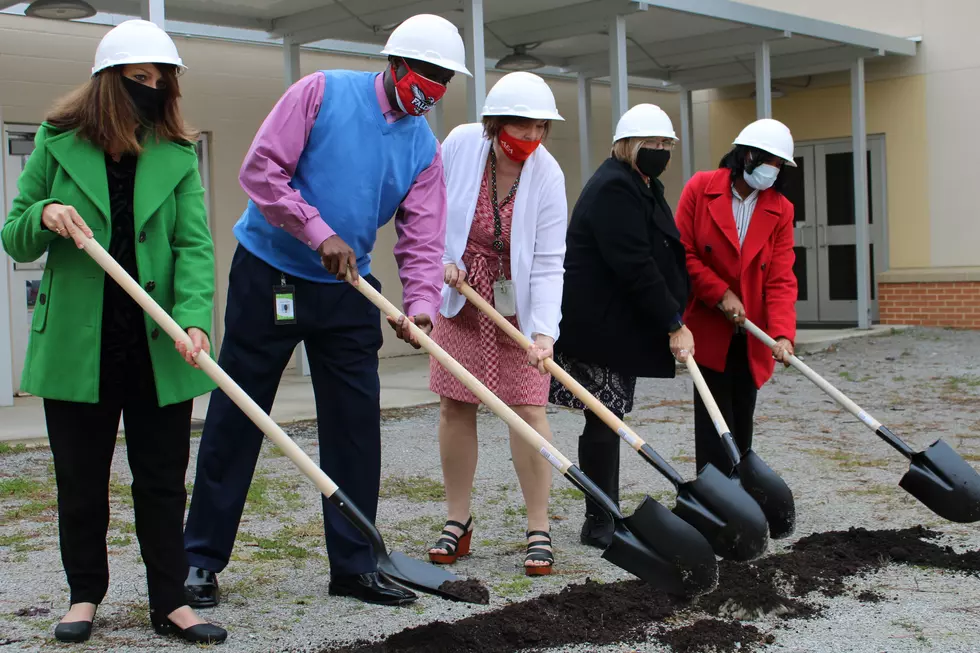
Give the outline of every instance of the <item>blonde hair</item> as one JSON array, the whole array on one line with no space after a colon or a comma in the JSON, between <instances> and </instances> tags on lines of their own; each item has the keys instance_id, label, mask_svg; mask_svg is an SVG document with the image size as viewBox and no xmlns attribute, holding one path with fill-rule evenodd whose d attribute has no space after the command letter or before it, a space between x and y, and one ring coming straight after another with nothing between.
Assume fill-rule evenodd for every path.
<instances>
[{"instance_id":1,"label":"blonde hair","mask_svg":"<svg viewBox=\"0 0 980 653\"><path fill-rule=\"evenodd\" d=\"M629 137L620 139L614 142L610 155L614 158L628 164L636 170L636 161L640 150L646 143L664 143L664 149L672 149L674 143L674 139L656 136L658 137Z\"/></svg>"}]
</instances>

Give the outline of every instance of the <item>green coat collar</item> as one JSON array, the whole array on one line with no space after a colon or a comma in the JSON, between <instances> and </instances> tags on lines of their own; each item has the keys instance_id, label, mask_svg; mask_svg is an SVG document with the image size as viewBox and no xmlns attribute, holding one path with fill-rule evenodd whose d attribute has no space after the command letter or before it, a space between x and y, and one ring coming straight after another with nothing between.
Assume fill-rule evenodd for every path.
<instances>
[{"instance_id":1,"label":"green coat collar","mask_svg":"<svg viewBox=\"0 0 980 653\"><path fill-rule=\"evenodd\" d=\"M157 140L150 136L145 142L143 151L138 158L135 181L134 202L135 227L138 232L149 218L173 191L196 162L196 154L192 146ZM47 141L48 150L75 183L95 205L108 223L111 216L104 152L85 139L77 137L77 129L54 136Z\"/></svg>"}]
</instances>

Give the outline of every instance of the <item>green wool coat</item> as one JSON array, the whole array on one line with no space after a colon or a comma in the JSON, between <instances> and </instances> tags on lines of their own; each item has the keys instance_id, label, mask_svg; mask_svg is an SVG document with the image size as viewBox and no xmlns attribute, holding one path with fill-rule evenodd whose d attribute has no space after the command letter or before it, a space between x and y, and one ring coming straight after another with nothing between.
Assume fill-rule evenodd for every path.
<instances>
[{"instance_id":1,"label":"green wool coat","mask_svg":"<svg viewBox=\"0 0 980 653\"><path fill-rule=\"evenodd\" d=\"M108 250L111 233L109 192L104 152L72 131L60 132L45 122L36 134L36 147L18 181L18 194L0 233L4 250L17 262L30 262L48 254L34 313L21 387L25 391L44 398L89 403L99 402L101 330L105 274L101 267L73 242L41 227L42 209L51 202L74 207L92 231L95 239ZM197 327L210 334L215 283L213 246L207 223L204 193L194 147L148 137L138 160L135 179L134 210L138 280L148 293L182 328ZM208 376L186 363L164 331L144 314L159 405L170 405L207 393L215 387Z\"/></svg>"}]
</instances>

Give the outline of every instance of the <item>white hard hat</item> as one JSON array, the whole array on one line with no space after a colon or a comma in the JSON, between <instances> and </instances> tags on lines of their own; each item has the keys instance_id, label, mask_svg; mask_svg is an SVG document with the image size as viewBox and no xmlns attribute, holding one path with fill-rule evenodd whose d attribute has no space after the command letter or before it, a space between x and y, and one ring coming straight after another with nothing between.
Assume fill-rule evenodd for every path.
<instances>
[{"instance_id":1,"label":"white hard hat","mask_svg":"<svg viewBox=\"0 0 980 653\"><path fill-rule=\"evenodd\" d=\"M513 72L503 76L490 90L486 97L481 116L515 116L538 120L565 120L558 112L554 95L545 81L539 76L529 72Z\"/></svg>"},{"instance_id":2,"label":"white hard hat","mask_svg":"<svg viewBox=\"0 0 980 653\"><path fill-rule=\"evenodd\" d=\"M794 143L792 135L787 126L775 119L760 119L746 126L734 141L732 145L740 145L754 147L784 159L789 166L797 167L794 158Z\"/></svg>"},{"instance_id":3,"label":"white hard hat","mask_svg":"<svg viewBox=\"0 0 980 653\"><path fill-rule=\"evenodd\" d=\"M670 118L663 110L652 104L645 103L636 105L625 112L619 120L615 131L614 142L624 138L636 137L647 138L660 137L669 138L677 140Z\"/></svg>"},{"instance_id":4,"label":"white hard hat","mask_svg":"<svg viewBox=\"0 0 980 653\"><path fill-rule=\"evenodd\" d=\"M408 18L392 31L381 54L420 60L444 68L472 76L465 65L465 48L457 28L449 21L439 16L430 14L419 14Z\"/></svg>"},{"instance_id":5,"label":"white hard hat","mask_svg":"<svg viewBox=\"0 0 980 653\"><path fill-rule=\"evenodd\" d=\"M126 64L149 63L170 64L176 66L178 74L182 73L186 68L183 64L173 41L165 31L152 22L134 19L123 22L108 32L103 38L98 46L92 71L93 75L106 68Z\"/></svg>"}]
</instances>

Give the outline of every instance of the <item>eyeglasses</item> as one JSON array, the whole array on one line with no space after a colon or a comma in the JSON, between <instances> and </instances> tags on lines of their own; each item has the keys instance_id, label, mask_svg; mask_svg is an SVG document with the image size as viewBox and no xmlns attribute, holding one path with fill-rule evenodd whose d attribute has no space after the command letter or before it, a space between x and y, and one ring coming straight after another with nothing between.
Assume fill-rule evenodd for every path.
<instances>
[{"instance_id":1,"label":"eyeglasses","mask_svg":"<svg viewBox=\"0 0 980 653\"><path fill-rule=\"evenodd\" d=\"M665 150L669 151L674 149L675 141L671 139L665 139L661 140L650 140L645 142L643 146L644 148Z\"/></svg>"}]
</instances>

